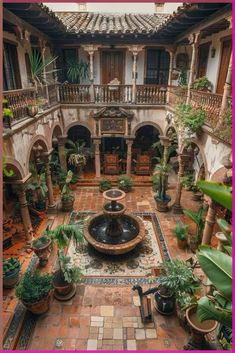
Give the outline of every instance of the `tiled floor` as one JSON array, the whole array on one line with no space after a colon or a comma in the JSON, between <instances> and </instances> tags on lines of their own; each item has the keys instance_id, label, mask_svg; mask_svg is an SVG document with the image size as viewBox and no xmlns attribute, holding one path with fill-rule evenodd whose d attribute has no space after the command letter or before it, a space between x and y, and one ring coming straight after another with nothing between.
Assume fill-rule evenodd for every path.
<instances>
[{"instance_id":1,"label":"tiled floor","mask_svg":"<svg viewBox=\"0 0 235 353\"><path fill-rule=\"evenodd\" d=\"M112 286L78 285L76 296L72 300L63 303L53 299L48 313L38 319L35 330L28 349L35 350L61 349L66 350L100 349L129 350L165 350L182 349L184 344L187 340L188 335L180 326L176 316L167 317L160 315L153 307L154 323L143 326L141 322L139 308L136 304L136 293L131 290L131 286ZM180 218L190 226L190 231L194 230L194 225L189 222L185 216L176 216L171 213L160 213L156 211L155 203L151 187L136 187L133 191L127 194L124 202L127 207L127 211L137 212L156 212L160 223L169 252L172 257L178 256L184 259L188 258L193 254L188 250L179 250L172 231L176 220ZM103 203L103 198L97 187L77 187L75 191L75 201L74 210L79 211L100 211ZM5 301L4 310L4 324L6 324L14 308L16 301L13 290L9 293L4 290ZM191 193L183 190L182 199L182 205L186 208L195 209L199 207L198 203L191 200ZM68 222L69 214L61 213L57 215L50 215L53 221L53 227L59 224ZM50 262L44 271L51 271L55 258L55 254L51 255ZM175 185L172 183L168 193L174 201L175 194ZM31 254L27 254L25 250L21 250L20 256L30 258ZM16 246L15 251L19 257L19 251Z\"/></svg>"}]
</instances>

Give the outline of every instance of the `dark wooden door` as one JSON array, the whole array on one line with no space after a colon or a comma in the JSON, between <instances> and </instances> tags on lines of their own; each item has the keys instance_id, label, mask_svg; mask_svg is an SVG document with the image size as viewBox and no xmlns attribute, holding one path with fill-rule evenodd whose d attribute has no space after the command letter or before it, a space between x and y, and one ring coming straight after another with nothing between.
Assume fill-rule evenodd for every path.
<instances>
[{"instance_id":1,"label":"dark wooden door","mask_svg":"<svg viewBox=\"0 0 235 353\"><path fill-rule=\"evenodd\" d=\"M222 47L221 60L219 74L218 78L217 87L216 93L221 94L223 94L224 86L226 79L228 69L231 53L231 48L232 50L231 44L231 40L225 40L224 42L223 40Z\"/></svg>"},{"instance_id":2,"label":"dark wooden door","mask_svg":"<svg viewBox=\"0 0 235 353\"><path fill-rule=\"evenodd\" d=\"M210 45L210 43L207 43L200 45L198 49L198 65L197 74L197 78L201 77L206 76L206 73L208 60Z\"/></svg>"},{"instance_id":3,"label":"dark wooden door","mask_svg":"<svg viewBox=\"0 0 235 353\"><path fill-rule=\"evenodd\" d=\"M123 83L124 60L124 56L122 51L103 51L102 54L102 84L107 84L111 81L116 78L119 80L122 85Z\"/></svg>"}]
</instances>

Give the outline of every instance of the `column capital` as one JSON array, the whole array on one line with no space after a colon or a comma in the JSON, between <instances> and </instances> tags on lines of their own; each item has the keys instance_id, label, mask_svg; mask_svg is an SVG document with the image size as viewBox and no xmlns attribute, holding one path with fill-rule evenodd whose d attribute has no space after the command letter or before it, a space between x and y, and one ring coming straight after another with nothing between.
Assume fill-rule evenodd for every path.
<instances>
[{"instance_id":1,"label":"column capital","mask_svg":"<svg viewBox=\"0 0 235 353\"><path fill-rule=\"evenodd\" d=\"M101 144L101 137L92 137L92 139L93 143L97 145L100 144Z\"/></svg>"},{"instance_id":2,"label":"column capital","mask_svg":"<svg viewBox=\"0 0 235 353\"><path fill-rule=\"evenodd\" d=\"M196 44L194 45L198 44L199 41L201 36L201 32L199 30L198 32L192 33L188 36L189 44Z\"/></svg>"},{"instance_id":3,"label":"column capital","mask_svg":"<svg viewBox=\"0 0 235 353\"><path fill-rule=\"evenodd\" d=\"M89 55L94 55L95 51L96 51L98 50L100 46L98 45L90 44L88 45L82 45L82 47L84 50L84 51L88 52Z\"/></svg>"},{"instance_id":4,"label":"column capital","mask_svg":"<svg viewBox=\"0 0 235 353\"><path fill-rule=\"evenodd\" d=\"M143 50L145 46L141 45L130 45L132 46L128 46L128 50L135 56L137 56L139 52L141 52Z\"/></svg>"},{"instance_id":5,"label":"column capital","mask_svg":"<svg viewBox=\"0 0 235 353\"><path fill-rule=\"evenodd\" d=\"M164 47L166 48L165 49L170 55L170 56L174 54L176 50L177 46L176 48L176 45L168 45Z\"/></svg>"},{"instance_id":6,"label":"column capital","mask_svg":"<svg viewBox=\"0 0 235 353\"><path fill-rule=\"evenodd\" d=\"M58 143L60 145L64 145L67 139L67 135L62 135L57 137Z\"/></svg>"}]
</instances>

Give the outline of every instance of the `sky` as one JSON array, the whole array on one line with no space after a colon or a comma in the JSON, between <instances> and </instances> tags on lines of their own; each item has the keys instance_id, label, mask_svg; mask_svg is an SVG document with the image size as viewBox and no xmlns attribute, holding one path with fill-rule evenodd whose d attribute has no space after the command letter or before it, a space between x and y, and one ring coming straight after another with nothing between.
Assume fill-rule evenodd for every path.
<instances>
[{"instance_id":1,"label":"sky","mask_svg":"<svg viewBox=\"0 0 235 353\"><path fill-rule=\"evenodd\" d=\"M122 13L123 12L130 13L128 12L143 13L153 13L155 9L154 4L149 2L137 3L115 3L86 3L87 11L94 12L118 12ZM78 11L79 9L78 3L43 3L46 5L53 11ZM177 9L182 3L165 3L164 8L164 13L171 13Z\"/></svg>"}]
</instances>

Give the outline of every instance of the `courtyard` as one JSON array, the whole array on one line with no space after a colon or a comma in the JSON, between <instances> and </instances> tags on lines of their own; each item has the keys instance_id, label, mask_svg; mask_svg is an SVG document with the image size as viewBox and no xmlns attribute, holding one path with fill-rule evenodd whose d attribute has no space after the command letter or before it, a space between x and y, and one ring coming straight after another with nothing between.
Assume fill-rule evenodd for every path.
<instances>
[{"instance_id":1,"label":"courtyard","mask_svg":"<svg viewBox=\"0 0 235 353\"><path fill-rule=\"evenodd\" d=\"M163 11L165 5L155 4L151 13L110 13L92 12L81 6L78 11L58 11L37 3L6 3L4 7L4 30L3 155L3 350L167 350L229 350L232 346L232 244L231 235L232 213L232 148L231 133L232 117L231 4L185 4L168 13Z\"/></svg>"}]
</instances>

